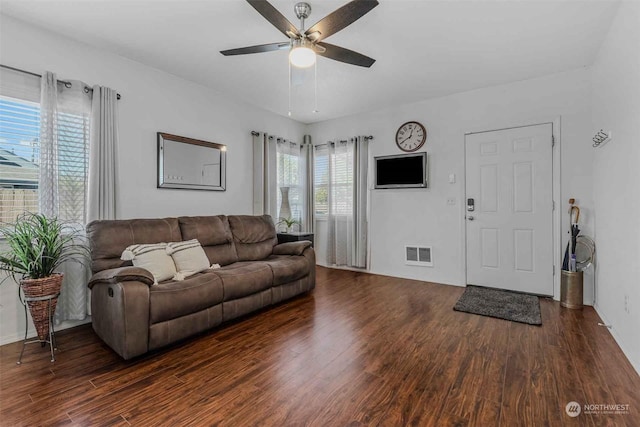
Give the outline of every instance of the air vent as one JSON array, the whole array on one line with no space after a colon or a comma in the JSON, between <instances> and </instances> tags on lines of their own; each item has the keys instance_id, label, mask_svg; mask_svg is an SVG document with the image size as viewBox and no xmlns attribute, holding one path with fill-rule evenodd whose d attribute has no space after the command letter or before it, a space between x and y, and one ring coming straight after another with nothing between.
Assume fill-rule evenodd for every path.
<instances>
[{"instance_id":1,"label":"air vent","mask_svg":"<svg viewBox=\"0 0 640 427\"><path fill-rule=\"evenodd\" d=\"M409 265L426 266L433 266L432 255L432 247L412 245L410 246L405 246L405 264Z\"/></svg>"}]
</instances>

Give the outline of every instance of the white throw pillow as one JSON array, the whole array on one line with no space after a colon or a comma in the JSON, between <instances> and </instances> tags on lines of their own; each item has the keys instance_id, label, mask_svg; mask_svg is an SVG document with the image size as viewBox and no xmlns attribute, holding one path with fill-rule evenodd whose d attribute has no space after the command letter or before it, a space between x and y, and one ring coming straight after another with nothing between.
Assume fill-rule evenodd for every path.
<instances>
[{"instance_id":1,"label":"white throw pillow","mask_svg":"<svg viewBox=\"0 0 640 427\"><path fill-rule=\"evenodd\" d=\"M167 243L166 253L170 255L174 262L178 272L179 280L200 272L210 268L209 260L205 252L200 243L196 238L188 241L176 242Z\"/></svg>"},{"instance_id":2,"label":"white throw pillow","mask_svg":"<svg viewBox=\"0 0 640 427\"><path fill-rule=\"evenodd\" d=\"M177 271L172 257L166 253L167 243L158 243L156 244L144 244L132 245L126 248L121 257L122 260L131 260L134 266L146 269L154 276L155 283L170 279L176 279Z\"/></svg>"}]
</instances>

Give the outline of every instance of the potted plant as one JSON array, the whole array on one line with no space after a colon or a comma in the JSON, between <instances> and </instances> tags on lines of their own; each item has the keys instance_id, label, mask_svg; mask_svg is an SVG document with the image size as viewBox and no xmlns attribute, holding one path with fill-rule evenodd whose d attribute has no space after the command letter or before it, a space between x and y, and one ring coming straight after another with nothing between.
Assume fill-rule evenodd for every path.
<instances>
[{"instance_id":1,"label":"potted plant","mask_svg":"<svg viewBox=\"0 0 640 427\"><path fill-rule=\"evenodd\" d=\"M30 312L35 325L39 340L44 343L49 334L49 302L51 305L50 309L53 314L57 303L57 297L50 300L30 301L31 299L60 294L64 274L56 272L58 268L67 261L79 262L83 263L87 250L86 246L79 244L77 240L79 233L71 227L64 224L56 218L48 218L44 215L26 212L18 216L15 222L0 226L0 232L5 240L8 251L0 255L0 270L9 273L3 282L10 278L19 284L27 300Z\"/></svg>"},{"instance_id":2,"label":"potted plant","mask_svg":"<svg viewBox=\"0 0 640 427\"><path fill-rule=\"evenodd\" d=\"M276 224L279 225L284 225L286 228L285 233L289 233L290 232L292 227L297 224L299 225L301 224L299 220L289 217L287 218L280 218L280 221Z\"/></svg>"}]
</instances>

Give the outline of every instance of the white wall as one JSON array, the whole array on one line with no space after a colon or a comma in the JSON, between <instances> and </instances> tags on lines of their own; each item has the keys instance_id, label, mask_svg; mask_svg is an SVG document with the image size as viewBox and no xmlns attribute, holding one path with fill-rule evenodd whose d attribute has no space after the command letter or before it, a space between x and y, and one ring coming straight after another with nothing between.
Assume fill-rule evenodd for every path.
<instances>
[{"instance_id":1,"label":"white wall","mask_svg":"<svg viewBox=\"0 0 640 427\"><path fill-rule=\"evenodd\" d=\"M117 89L122 96L119 105L120 122L119 171L117 210L119 218L220 214L252 214L252 130L264 131L294 140L301 140L305 130L302 124L226 97L210 89L144 65L37 28L0 14L0 63L38 73L48 70L56 72L60 78L82 80L89 84L99 84ZM227 145L227 192L220 192L156 189L156 133L159 131L210 141ZM11 282L0 285L0 344L16 339L25 332L22 307L17 305L16 288Z\"/></svg>"},{"instance_id":2,"label":"white wall","mask_svg":"<svg viewBox=\"0 0 640 427\"><path fill-rule=\"evenodd\" d=\"M429 189L401 190L370 190L370 272L455 285L465 285L464 247L464 132L487 130L552 121L561 117L561 140L554 151L554 156L561 155L561 194L553 197L560 202L563 247L566 242L568 198L574 197L581 208L581 227L584 234L593 235L593 212L591 168L593 153L590 143L591 118L590 71L585 69L438 98L310 125L309 130L315 144L320 144L332 139L358 135L373 135L374 139L370 146L370 157L401 153L394 143L395 132L402 123L416 119L427 127L428 139L423 149L429 154ZM409 244L433 246L434 267L407 266L403 262L404 247ZM317 221L318 261L324 263L326 246L321 237L326 223ZM585 303L592 303L592 275L586 278ZM456 206L446 205L447 198L456 198ZM557 274L562 266L559 253L556 260ZM448 182L449 174L456 174L455 185Z\"/></svg>"},{"instance_id":3,"label":"white wall","mask_svg":"<svg viewBox=\"0 0 640 427\"><path fill-rule=\"evenodd\" d=\"M593 66L593 121L592 134L601 129L613 132L613 140L600 148L594 150L594 190L598 260L596 309L606 322L612 325L612 333L636 370L640 372L640 288L639 284L640 272L640 192L640 99L640 2L623 2ZM624 297L629 296L629 312L624 311Z\"/></svg>"}]
</instances>

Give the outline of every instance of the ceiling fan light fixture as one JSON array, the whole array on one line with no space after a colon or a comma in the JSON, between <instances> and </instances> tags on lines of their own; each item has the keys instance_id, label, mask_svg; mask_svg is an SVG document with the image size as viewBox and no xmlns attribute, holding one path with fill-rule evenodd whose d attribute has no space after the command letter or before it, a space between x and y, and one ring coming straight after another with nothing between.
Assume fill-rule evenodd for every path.
<instances>
[{"instance_id":1,"label":"ceiling fan light fixture","mask_svg":"<svg viewBox=\"0 0 640 427\"><path fill-rule=\"evenodd\" d=\"M298 46L294 46L291 50L289 56L289 60L292 65L299 68L307 68L315 64L316 60L316 54L313 49L310 48L303 45Z\"/></svg>"}]
</instances>

